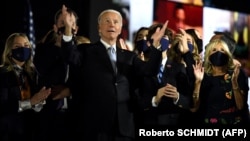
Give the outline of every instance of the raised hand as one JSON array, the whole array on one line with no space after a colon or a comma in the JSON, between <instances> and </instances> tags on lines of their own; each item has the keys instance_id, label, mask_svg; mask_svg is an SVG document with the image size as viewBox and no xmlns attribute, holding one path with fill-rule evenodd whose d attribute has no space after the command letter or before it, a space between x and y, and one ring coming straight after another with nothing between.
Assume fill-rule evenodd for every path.
<instances>
[{"instance_id":1,"label":"raised hand","mask_svg":"<svg viewBox=\"0 0 250 141\"><path fill-rule=\"evenodd\" d=\"M197 81L202 81L204 76L204 67L202 65L202 61L199 61L198 63L197 61L195 65L193 65L194 73L196 80Z\"/></svg>"},{"instance_id":2,"label":"raised hand","mask_svg":"<svg viewBox=\"0 0 250 141\"><path fill-rule=\"evenodd\" d=\"M130 50L131 51L128 46L125 42L124 39L120 38L119 40L119 44L122 49L126 50Z\"/></svg>"},{"instance_id":3,"label":"raised hand","mask_svg":"<svg viewBox=\"0 0 250 141\"><path fill-rule=\"evenodd\" d=\"M179 42L178 46L180 51L181 51L182 54L184 54L189 51L189 49L187 43L187 35L185 31L185 30L180 28L178 33L175 34L177 35L175 35Z\"/></svg>"},{"instance_id":4,"label":"raised hand","mask_svg":"<svg viewBox=\"0 0 250 141\"><path fill-rule=\"evenodd\" d=\"M232 77L232 82L236 84L237 84L237 82L240 70L240 64L236 64L234 70Z\"/></svg>"},{"instance_id":5,"label":"raised hand","mask_svg":"<svg viewBox=\"0 0 250 141\"><path fill-rule=\"evenodd\" d=\"M65 29L64 34L68 36L72 36L73 32L73 30L77 30L75 29L76 27L75 18L73 14L74 13L69 13L67 10L67 8L64 4L62 7L62 12L63 18Z\"/></svg>"},{"instance_id":6,"label":"raised hand","mask_svg":"<svg viewBox=\"0 0 250 141\"><path fill-rule=\"evenodd\" d=\"M156 48L159 46L160 46L160 41L163 36L164 36L165 32L166 29L168 24L168 19L163 25L163 27L161 28L158 27L155 32L152 36L151 38L153 41L152 45Z\"/></svg>"}]
</instances>

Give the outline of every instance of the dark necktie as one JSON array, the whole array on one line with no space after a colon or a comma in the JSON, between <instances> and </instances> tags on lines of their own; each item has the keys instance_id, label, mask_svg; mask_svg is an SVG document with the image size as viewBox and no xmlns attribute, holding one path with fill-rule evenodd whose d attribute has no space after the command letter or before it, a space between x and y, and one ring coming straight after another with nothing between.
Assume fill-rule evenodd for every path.
<instances>
[{"instance_id":1,"label":"dark necktie","mask_svg":"<svg viewBox=\"0 0 250 141\"><path fill-rule=\"evenodd\" d=\"M158 80L158 81L161 85L162 81L163 73L164 68L162 63L161 65L157 76Z\"/></svg>"},{"instance_id":2,"label":"dark necktie","mask_svg":"<svg viewBox=\"0 0 250 141\"><path fill-rule=\"evenodd\" d=\"M108 52L112 65L115 72L116 72L116 52L114 48L114 46L113 48L112 46L108 48Z\"/></svg>"}]
</instances>

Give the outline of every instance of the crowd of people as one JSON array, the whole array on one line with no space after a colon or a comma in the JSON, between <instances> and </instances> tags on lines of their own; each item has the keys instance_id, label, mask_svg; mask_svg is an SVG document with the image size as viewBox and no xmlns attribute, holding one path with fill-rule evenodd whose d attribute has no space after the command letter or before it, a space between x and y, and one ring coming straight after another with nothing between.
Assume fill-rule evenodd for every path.
<instances>
[{"instance_id":1,"label":"crowd of people","mask_svg":"<svg viewBox=\"0 0 250 141\"><path fill-rule=\"evenodd\" d=\"M249 88L248 77L241 67L240 63L233 56L236 44L232 37L222 33L214 35L208 44L204 45L201 34L195 29L179 29L175 31L167 26L170 21L154 24L149 27L141 27L136 33L133 43L134 47L132 51L126 47L126 42L118 36L122 33L122 16L117 10L107 9L101 12L97 18L99 40L94 42L85 37L78 35L78 17L75 11L63 5L55 15L54 27L36 44L35 55L31 54L33 49L27 36L22 33L13 33L6 40L0 68L0 141L9 141L23 140L30 141L52 141L56 140L67 141L71 140L102 141L136 141L137 129L145 127L187 128L197 127L202 128L206 127L213 128L223 127L234 128L248 128L249 124L248 94Z\"/></svg>"}]
</instances>

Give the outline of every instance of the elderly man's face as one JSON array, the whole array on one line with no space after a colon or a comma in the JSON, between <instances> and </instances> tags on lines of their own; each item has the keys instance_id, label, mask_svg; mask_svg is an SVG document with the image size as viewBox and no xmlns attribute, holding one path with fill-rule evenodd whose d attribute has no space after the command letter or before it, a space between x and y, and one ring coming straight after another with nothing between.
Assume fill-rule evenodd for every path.
<instances>
[{"instance_id":1,"label":"elderly man's face","mask_svg":"<svg viewBox=\"0 0 250 141\"><path fill-rule=\"evenodd\" d=\"M122 20L120 16L116 13L112 12L106 12L108 13L104 13L101 18L99 24L99 33L102 38L102 39L107 40L114 40L115 38L115 41L121 32L122 26Z\"/></svg>"}]
</instances>

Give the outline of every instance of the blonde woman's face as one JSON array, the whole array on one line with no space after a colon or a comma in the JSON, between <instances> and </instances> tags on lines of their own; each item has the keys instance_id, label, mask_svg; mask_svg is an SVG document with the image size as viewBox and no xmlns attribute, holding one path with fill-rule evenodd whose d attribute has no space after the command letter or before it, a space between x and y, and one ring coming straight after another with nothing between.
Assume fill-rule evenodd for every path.
<instances>
[{"instance_id":1,"label":"blonde woman's face","mask_svg":"<svg viewBox=\"0 0 250 141\"><path fill-rule=\"evenodd\" d=\"M13 42L11 49L11 51L9 55L10 55L12 59L16 64L20 66L24 65L24 63L28 60L29 60L31 53L31 49L29 48L31 48L28 38L23 36L15 36Z\"/></svg>"},{"instance_id":2,"label":"blonde woman's face","mask_svg":"<svg viewBox=\"0 0 250 141\"><path fill-rule=\"evenodd\" d=\"M226 51L222 45L223 44L217 44L211 48L211 51L209 55L210 55L218 51L225 53L226 53Z\"/></svg>"},{"instance_id":3,"label":"blonde woman's face","mask_svg":"<svg viewBox=\"0 0 250 141\"><path fill-rule=\"evenodd\" d=\"M27 38L20 36L19 36L15 38L13 44L12 49L14 49L20 47L30 48L30 45L28 40L27 39Z\"/></svg>"}]
</instances>

